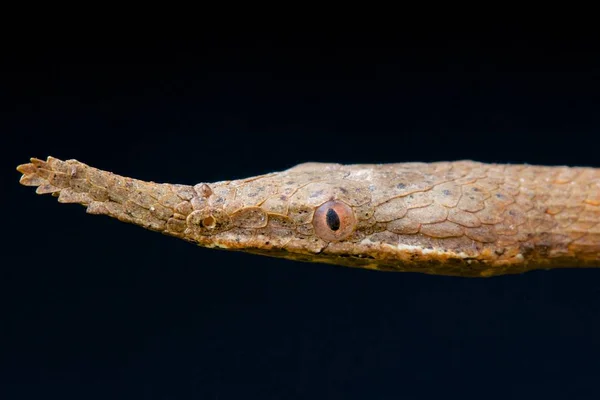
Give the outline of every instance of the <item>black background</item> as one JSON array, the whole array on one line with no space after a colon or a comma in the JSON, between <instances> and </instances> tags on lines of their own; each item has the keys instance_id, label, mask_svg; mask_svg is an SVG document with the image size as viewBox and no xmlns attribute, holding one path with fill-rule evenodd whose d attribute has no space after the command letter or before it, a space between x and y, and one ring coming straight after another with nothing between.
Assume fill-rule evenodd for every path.
<instances>
[{"instance_id":1,"label":"black background","mask_svg":"<svg viewBox=\"0 0 600 400\"><path fill-rule=\"evenodd\" d=\"M33 157L75 158L90 165L140 179L189 184L245 177L283 169L305 161L357 163L474 159L478 161L600 167L598 144L600 56L592 40L561 39L557 37L492 38L404 35L400 37L341 35L335 39L306 35L282 39L275 35L227 37L206 34L177 41L143 38L114 41L100 39L43 40L3 50L1 82L2 172L3 263L0 272L0 398L199 398L206 399L275 398L414 399L447 397L494 398L596 399L600 394L600 270L554 270L488 279L472 279L385 273L289 261L201 248L104 217L88 216L80 206L62 205L19 184L15 167Z\"/></svg>"}]
</instances>

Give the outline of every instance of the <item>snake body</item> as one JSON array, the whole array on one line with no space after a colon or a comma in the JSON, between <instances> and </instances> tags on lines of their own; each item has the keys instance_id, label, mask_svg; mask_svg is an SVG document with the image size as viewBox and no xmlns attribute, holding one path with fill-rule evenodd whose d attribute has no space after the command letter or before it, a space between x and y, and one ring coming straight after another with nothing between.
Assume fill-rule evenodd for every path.
<instances>
[{"instance_id":1,"label":"snake body","mask_svg":"<svg viewBox=\"0 0 600 400\"><path fill-rule=\"evenodd\" d=\"M86 206L88 213L106 215L206 247L227 249L310 262L325 263L387 271L401 271L472 277L487 277L539 269L578 267L600 267L600 168L494 164L466 161L415 163L346 165L323 163L305 163L286 170L243 179L191 185L146 182L90 167L76 160L62 161L49 156L46 161L33 158L17 168L23 175L20 181L23 185L37 186L37 194L50 193L63 203L78 203Z\"/></svg>"}]
</instances>

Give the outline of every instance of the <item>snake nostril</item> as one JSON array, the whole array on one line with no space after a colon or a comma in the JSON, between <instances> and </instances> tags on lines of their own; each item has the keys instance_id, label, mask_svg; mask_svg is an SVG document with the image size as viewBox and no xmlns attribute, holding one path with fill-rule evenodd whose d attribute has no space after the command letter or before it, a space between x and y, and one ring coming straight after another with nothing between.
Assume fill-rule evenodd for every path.
<instances>
[{"instance_id":1,"label":"snake nostril","mask_svg":"<svg viewBox=\"0 0 600 400\"><path fill-rule=\"evenodd\" d=\"M194 211L186 217L187 226L199 234L204 235L214 235L230 228L231 224L230 217L221 209L205 209Z\"/></svg>"},{"instance_id":2,"label":"snake nostril","mask_svg":"<svg viewBox=\"0 0 600 400\"><path fill-rule=\"evenodd\" d=\"M212 216L210 215L202 219L201 223L203 227L208 228L213 228L216 224L216 219Z\"/></svg>"}]
</instances>

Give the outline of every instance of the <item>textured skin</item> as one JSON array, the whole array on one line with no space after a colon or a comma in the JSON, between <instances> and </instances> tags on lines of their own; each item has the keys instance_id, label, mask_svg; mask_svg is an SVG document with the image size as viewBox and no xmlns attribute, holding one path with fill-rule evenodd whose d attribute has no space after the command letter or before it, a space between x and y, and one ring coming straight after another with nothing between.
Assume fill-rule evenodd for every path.
<instances>
[{"instance_id":1,"label":"textured skin","mask_svg":"<svg viewBox=\"0 0 600 400\"><path fill-rule=\"evenodd\" d=\"M62 161L48 156L47 161L35 159L16 168L23 174L20 183L38 187L36 193L52 193L60 202L84 204L89 214L104 214L204 246L251 252L271 256L380 270L477 277L485 277L522 272L541 268L600 267L600 169L589 168L486 164L470 161L365 165L305 163L284 171L238 180L198 184L194 186L145 182L99 170L74 160ZM313 218L317 207L331 200L343 201L353 215L348 237L335 241L324 240L314 231Z\"/></svg>"}]
</instances>

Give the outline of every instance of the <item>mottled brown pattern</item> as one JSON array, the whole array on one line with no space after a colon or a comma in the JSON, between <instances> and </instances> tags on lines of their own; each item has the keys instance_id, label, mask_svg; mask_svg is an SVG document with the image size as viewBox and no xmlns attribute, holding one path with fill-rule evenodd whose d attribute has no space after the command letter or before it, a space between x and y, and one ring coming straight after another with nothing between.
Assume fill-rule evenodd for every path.
<instances>
[{"instance_id":1,"label":"mottled brown pattern","mask_svg":"<svg viewBox=\"0 0 600 400\"><path fill-rule=\"evenodd\" d=\"M334 264L379 270L480 277L517 273L540 268L600 267L600 169L589 168L486 164L470 161L359 165L305 163L284 171L238 180L198 184L194 186L145 182L99 170L74 160L62 161L48 156L47 161L35 159L18 167L23 185L37 186L37 194L50 193L64 203L79 203L87 206L87 213L107 215L204 246L243 251L303 261ZM354 217L339 220L353 226L338 240L323 239L337 236L324 234L327 224L313 219L325 217L327 209L315 215L315 210L332 200L346 204Z\"/></svg>"}]
</instances>

